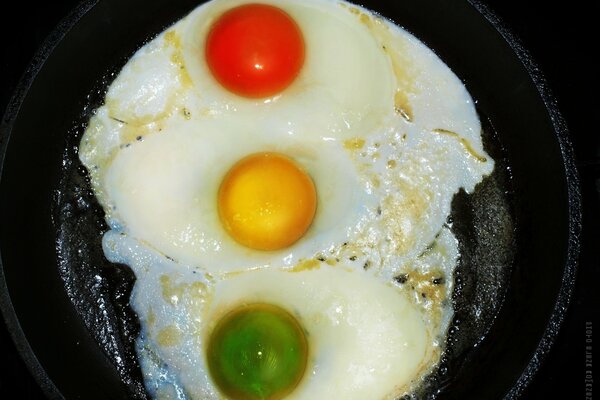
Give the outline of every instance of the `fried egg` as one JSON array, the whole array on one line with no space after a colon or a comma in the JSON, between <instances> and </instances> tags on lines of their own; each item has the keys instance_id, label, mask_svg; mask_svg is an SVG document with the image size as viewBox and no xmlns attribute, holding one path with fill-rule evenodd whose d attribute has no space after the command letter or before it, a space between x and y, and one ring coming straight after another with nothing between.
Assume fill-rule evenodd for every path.
<instances>
[{"instance_id":1,"label":"fried egg","mask_svg":"<svg viewBox=\"0 0 600 400\"><path fill-rule=\"evenodd\" d=\"M79 156L91 175L92 186L111 229L104 235L103 250L109 261L130 265L137 279L130 301L143 326L136 347L148 393L156 399L326 399L389 399L413 392L439 361L452 311L453 271L459 256L457 243L448 220L453 197L461 188L469 193L495 166L483 148L480 123L472 100L461 81L430 49L409 33L372 12L342 1L316 0L265 1L258 4L241 1L212 0L200 6L138 50L108 88L104 104L96 110L80 143ZM231 59L247 36L263 35L264 47L297 49L274 59L279 68L273 74L260 56L248 66Z\"/></svg>"},{"instance_id":2,"label":"fried egg","mask_svg":"<svg viewBox=\"0 0 600 400\"><path fill-rule=\"evenodd\" d=\"M116 155L106 173L104 193L110 198L109 209L111 226L120 227L164 254L180 262L201 266L214 274L233 271L244 268L278 264L292 265L349 237L348 232L354 224L376 206L356 175L348 172L354 169L350 155L342 152L335 143L312 143L287 136L280 136L268 126L257 129L230 121L226 124L221 121L207 120L190 124L183 122L170 124L159 135L151 135L135 145L125 148ZM271 252L256 252L236 242L222 228L215 201L222 181L229 169L240 159L259 152L272 152L287 155L303 166L314 182L319 204L336 204L336 207L319 207L313 223L306 235L294 246Z\"/></svg>"},{"instance_id":3,"label":"fried egg","mask_svg":"<svg viewBox=\"0 0 600 400\"><path fill-rule=\"evenodd\" d=\"M110 261L130 265L138 278L130 300L144 328L137 345L149 392L155 398L219 399L220 393L209 373L205 351L209 337L216 323L230 310L253 304L275 305L291 312L305 331L309 347L304 377L287 399L323 399L328 398L361 399L369 398L380 399L402 395L418 380L419 374L428 371L439 356L442 326L450 316L450 306L443 306L444 316L431 314L425 317L423 298L410 297L391 282L385 284L376 275L358 271L342 262L333 267L324 262L315 262L309 267L294 269L265 269L244 271L220 280L204 275L202 269L180 264L159 255L128 236L112 231L103 237L104 251ZM435 276L445 269L451 272L457 253L452 235L445 231L438 246L409 272L416 283L419 279L417 273ZM432 301L438 301L446 295L431 289L428 293ZM428 280L422 279L421 285L429 285Z\"/></svg>"},{"instance_id":4,"label":"fried egg","mask_svg":"<svg viewBox=\"0 0 600 400\"><path fill-rule=\"evenodd\" d=\"M273 304L291 311L306 332L309 348L305 377L288 399L316 398L373 399L394 398L411 391L433 367L439 358L446 330L452 316L452 308L448 300L453 286L450 278L458 256L458 244L449 229L443 228L429 250L405 266L395 281L385 283L375 274L357 271L348 260L333 267L326 262L316 260L293 269L263 269L232 274L225 279L215 279L200 269L177 263L154 252L136 240L116 231L107 232L103 241L104 252L110 261L130 265L138 278L129 302L137 313L144 328L137 342L137 350L149 393L156 399L218 399L222 397L208 371L205 350L214 325L230 310L253 304ZM406 290L411 284L416 290Z\"/></svg>"}]
</instances>

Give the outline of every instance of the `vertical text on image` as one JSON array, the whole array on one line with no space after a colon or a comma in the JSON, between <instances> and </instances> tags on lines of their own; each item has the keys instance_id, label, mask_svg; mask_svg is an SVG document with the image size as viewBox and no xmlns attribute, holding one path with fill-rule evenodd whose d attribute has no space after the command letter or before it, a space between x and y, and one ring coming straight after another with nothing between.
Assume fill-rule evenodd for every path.
<instances>
[{"instance_id":1,"label":"vertical text on image","mask_svg":"<svg viewBox=\"0 0 600 400\"><path fill-rule=\"evenodd\" d=\"M592 366L592 321L586 321L585 328L585 396L586 400L592 400L593 375L592 372L593 371Z\"/></svg>"}]
</instances>

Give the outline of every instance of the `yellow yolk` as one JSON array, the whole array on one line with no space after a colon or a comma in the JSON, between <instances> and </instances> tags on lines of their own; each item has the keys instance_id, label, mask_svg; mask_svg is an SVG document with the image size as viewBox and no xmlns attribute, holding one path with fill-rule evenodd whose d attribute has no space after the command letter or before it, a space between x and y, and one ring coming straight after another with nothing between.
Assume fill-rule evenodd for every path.
<instances>
[{"instance_id":1,"label":"yellow yolk","mask_svg":"<svg viewBox=\"0 0 600 400\"><path fill-rule=\"evenodd\" d=\"M291 159L276 153L259 153L248 156L236 163L227 174L221 184L218 196L218 206L220 219L227 232L239 243L253 249L262 250L277 250L289 246L301 238L312 223L316 210L317 201L315 186L308 174Z\"/></svg>"}]
</instances>

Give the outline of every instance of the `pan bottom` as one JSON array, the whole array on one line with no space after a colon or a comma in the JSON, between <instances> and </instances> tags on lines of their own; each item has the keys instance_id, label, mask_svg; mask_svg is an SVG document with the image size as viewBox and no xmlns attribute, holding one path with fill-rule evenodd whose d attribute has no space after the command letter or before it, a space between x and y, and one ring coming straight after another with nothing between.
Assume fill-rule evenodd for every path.
<instances>
[{"instance_id":1,"label":"pan bottom","mask_svg":"<svg viewBox=\"0 0 600 400\"><path fill-rule=\"evenodd\" d=\"M63 160L62 176L54 198L53 213L57 234L56 243L60 272L67 294L91 334L115 367L132 399L148 399L135 350L135 342L140 330L138 318L129 305L129 298L136 278L128 266L113 264L106 260L102 251L101 237L109 229L104 220L104 213L94 196L86 169L79 161L77 151L90 112L100 104L108 80L102 80L99 85L100 89L89 95L90 103L78 122L68 135ZM456 312L448 332L446 347L439 366L426 380L414 398L437 398L451 392L457 376L465 373L465 367L477 357L477 348L484 340L502 304L511 273L515 246L515 223L513 211L510 167L505 153L491 124L482 116L484 146L486 151L497 162L494 172L480 183L470 196L461 190L454 198L448 223L459 242L460 258L454 274L455 284L452 301Z\"/></svg>"}]
</instances>

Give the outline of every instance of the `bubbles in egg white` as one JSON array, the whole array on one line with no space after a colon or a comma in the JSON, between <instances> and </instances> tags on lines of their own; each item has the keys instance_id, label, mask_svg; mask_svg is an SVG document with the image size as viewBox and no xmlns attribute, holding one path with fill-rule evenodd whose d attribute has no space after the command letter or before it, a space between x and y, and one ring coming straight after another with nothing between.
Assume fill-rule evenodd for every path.
<instances>
[{"instance_id":1,"label":"bubbles in egg white","mask_svg":"<svg viewBox=\"0 0 600 400\"><path fill-rule=\"evenodd\" d=\"M306 39L307 62L297 81L277 97L259 101L243 99L227 92L214 81L203 61L203 39L212 22L226 9L245 2L217 0L202 5L139 50L125 66L107 92L106 103L95 112L80 144L80 158L90 173L95 194L105 210L112 230L103 237L106 258L132 266L137 279L130 303L141 319L142 333L136 345L148 392L156 398L220 398L207 372L202 344L222 312L238 303L260 301L277 303L294 313L308 331L311 349L310 372L289 398L331 398L360 399L379 399L411 392L439 360L451 312L452 274L458 258L458 244L446 222L454 195L461 187L469 193L495 166L482 147L480 124L473 103L462 83L436 55L413 36L372 13L344 2L322 0L265 2L282 8L297 21ZM243 248L228 237L218 221L216 194L222 177L233 164L248 154L272 150L292 157L310 173L319 194L316 219L304 238L283 251L261 252Z\"/></svg>"}]
</instances>

